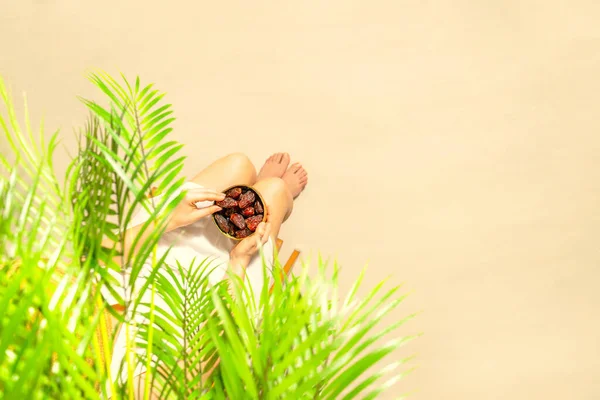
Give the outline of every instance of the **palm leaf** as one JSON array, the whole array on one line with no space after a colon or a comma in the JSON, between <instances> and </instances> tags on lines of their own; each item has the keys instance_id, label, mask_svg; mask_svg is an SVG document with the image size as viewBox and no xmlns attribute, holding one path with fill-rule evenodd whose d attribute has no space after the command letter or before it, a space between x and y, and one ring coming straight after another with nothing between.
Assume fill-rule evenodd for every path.
<instances>
[{"instance_id":1,"label":"palm leaf","mask_svg":"<svg viewBox=\"0 0 600 400\"><path fill-rule=\"evenodd\" d=\"M164 265L168 252L157 253L157 246L173 209L183 197L180 175L184 159L178 155L183 145L168 139L174 120L170 104L163 104L164 94L137 78L132 82L100 72L89 76L109 104L82 99L91 116L78 135L78 152L70 164L62 187L54 173L52 158L58 142L56 134L45 144L42 131L36 139L26 116L23 130L18 122L11 98L0 78L0 94L6 113L0 113L0 127L11 151L0 155L0 360L0 391L7 397L117 398L133 396L133 372L139 365L145 368L144 392L164 398L214 399L373 398L396 382L398 374L380 384L394 370L405 365L408 359L394 360L386 369L376 367L415 335L397 336L397 330L415 315L390 323L385 322L402 303L399 286L387 290L383 281L362 297L358 295L364 275L364 270L343 302L339 298L339 267L319 258L316 277L309 273L309 265L304 265L298 276L284 277L278 258L271 268L263 256L262 271L265 284L259 293L229 271L228 279L212 286L210 278L215 260L201 260L190 265ZM129 333L126 355L118 371L111 371L110 354L116 331L108 332L101 313L109 309L107 293L127 310L120 318ZM126 231L136 223L140 232L128 240L137 251L125 252ZM146 196L154 186L162 193L158 198ZM112 379L127 371L128 381ZM102 344L96 333L96 326L102 326Z\"/></svg>"},{"instance_id":2,"label":"palm leaf","mask_svg":"<svg viewBox=\"0 0 600 400\"><path fill-rule=\"evenodd\" d=\"M92 283L89 269L76 268L66 261L74 258L73 248L65 244L70 241L72 215L54 172L51 160L58 141L56 133L46 145L42 139L36 142L26 115L25 132L20 128L10 94L0 78L0 96L5 114L0 113L0 127L10 147L9 153L0 154L0 203L3 207L0 217L0 289L0 336L2 340L0 356L0 389L7 398L36 398L42 395L54 397L66 392L74 398L98 397L96 386L103 380L100 373L86 363L93 346L86 345L95 329L98 313L85 299L89 296ZM72 286L71 277L76 279L77 284Z\"/></svg>"}]
</instances>

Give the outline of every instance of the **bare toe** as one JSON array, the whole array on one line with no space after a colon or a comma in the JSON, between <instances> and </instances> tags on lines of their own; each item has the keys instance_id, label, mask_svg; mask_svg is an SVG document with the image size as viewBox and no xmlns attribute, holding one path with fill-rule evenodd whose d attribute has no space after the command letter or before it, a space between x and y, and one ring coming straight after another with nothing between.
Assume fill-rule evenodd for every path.
<instances>
[{"instance_id":1,"label":"bare toe","mask_svg":"<svg viewBox=\"0 0 600 400\"><path fill-rule=\"evenodd\" d=\"M286 171L282 178L295 199L301 193L307 184L308 178L307 173L304 169L299 163L295 163Z\"/></svg>"},{"instance_id":2,"label":"bare toe","mask_svg":"<svg viewBox=\"0 0 600 400\"><path fill-rule=\"evenodd\" d=\"M290 158L288 153L275 153L269 157L261 169L258 175L257 179L261 180L266 178L275 177L281 178L285 172L289 164Z\"/></svg>"}]
</instances>

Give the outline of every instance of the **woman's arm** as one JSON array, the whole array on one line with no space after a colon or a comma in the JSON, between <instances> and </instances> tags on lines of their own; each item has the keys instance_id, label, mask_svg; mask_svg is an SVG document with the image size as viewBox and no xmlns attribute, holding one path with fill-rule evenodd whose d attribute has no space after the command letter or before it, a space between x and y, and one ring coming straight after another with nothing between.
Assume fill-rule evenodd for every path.
<instances>
[{"instance_id":1,"label":"woman's arm","mask_svg":"<svg viewBox=\"0 0 600 400\"><path fill-rule=\"evenodd\" d=\"M205 217L221 210L221 208L215 205L211 205L207 207L201 208L196 207L196 203L207 201L219 201L225 199L225 194L211 190L202 188L189 190L183 199L175 208L170 217L166 227L166 232L191 224ZM118 251L123 253L124 259L128 259L137 253L153 231L155 224L151 224L144 229L144 220L140 224L126 230L122 235L121 241L117 243L107 238L103 239L103 247L114 248ZM116 257L115 260L120 266L122 257ZM138 240L134 249L133 243L138 235L141 235Z\"/></svg>"},{"instance_id":2,"label":"woman's arm","mask_svg":"<svg viewBox=\"0 0 600 400\"><path fill-rule=\"evenodd\" d=\"M243 279L245 278L245 271L254 255L258 252L259 246L263 245L268 241L271 231L270 223L266 222L261 222L256 229L255 234L239 242L230 252L230 263L233 273L239 276Z\"/></svg>"}]
</instances>

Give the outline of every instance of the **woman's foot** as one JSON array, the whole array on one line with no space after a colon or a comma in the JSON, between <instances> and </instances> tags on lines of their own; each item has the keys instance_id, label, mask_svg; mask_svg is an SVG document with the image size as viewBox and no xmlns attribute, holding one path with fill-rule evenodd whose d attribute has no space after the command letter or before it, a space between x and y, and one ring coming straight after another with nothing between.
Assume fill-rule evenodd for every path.
<instances>
[{"instance_id":1,"label":"woman's foot","mask_svg":"<svg viewBox=\"0 0 600 400\"><path fill-rule=\"evenodd\" d=\"M307 184L308 179L306 170L298 163L295 163L283 174L282 179L286 184L288 189L291 193L294 199L303 191Z\"/></svg>"},{"instance_id":2,"label":"woman's foot","mask_svg":"<svg viewBox=\"0 0 600 400\"><path fill-rule=\"evenodd\" d=\"M274 177L278 178L282 178L288 167L290 161L290 157L288 153L276 153L269 157L266 161L259 173L257 177L257 181L267 178Z\"/></svg>"}]
</instances>

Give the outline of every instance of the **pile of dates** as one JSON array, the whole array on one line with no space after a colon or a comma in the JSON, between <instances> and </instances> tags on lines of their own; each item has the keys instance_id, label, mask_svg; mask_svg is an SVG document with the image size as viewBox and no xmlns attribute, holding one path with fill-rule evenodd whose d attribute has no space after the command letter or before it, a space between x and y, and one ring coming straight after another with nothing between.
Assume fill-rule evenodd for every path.
<instances>
[{"instance_id":1,"label":"pile of dates","mask_svg":"<svg viewBox=\"0 0 600 400\"><path fill-rule=\"evenodd\" d=\"M256 192L250 188L244 187L234 187L226 192L226 199L214 203L223 209L217 213L213 214L214 219L221 231L239 239L244 238L252 234L263 219L264 215L264 206Z\"/></svg>"}]
</instances>

